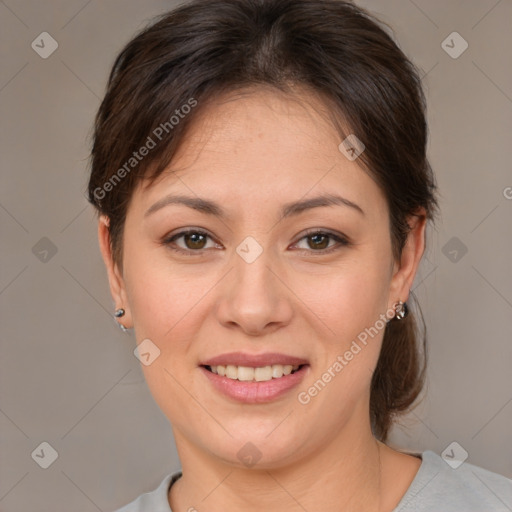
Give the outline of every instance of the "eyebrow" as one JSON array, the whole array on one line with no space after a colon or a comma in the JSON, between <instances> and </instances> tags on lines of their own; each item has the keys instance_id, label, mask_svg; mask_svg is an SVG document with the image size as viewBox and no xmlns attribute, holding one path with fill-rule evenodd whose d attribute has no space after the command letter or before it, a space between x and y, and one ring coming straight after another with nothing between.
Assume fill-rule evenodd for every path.
<instances>
[{"instance_id":1,"label":"eyebrow","mask_svg":"<svg viewBox=\"0 0 512 512\"><path fill-rule=\"evenodd\" d=\"M218 203L201 198L182 195L176 195L170 194L159 200L155 203L145 212L144 216L147 217L157 211L171 204L177 204L186 206L202 213L225 219L229 216ZM297 215L307 210L319 207L334 206L343 206L351 208L359 212L360 214L365 215L363 209L355 203L339 195L325 194L324 195L285 204L281 210L281 217L285 218Z\"/></svg>"}]
</instances>

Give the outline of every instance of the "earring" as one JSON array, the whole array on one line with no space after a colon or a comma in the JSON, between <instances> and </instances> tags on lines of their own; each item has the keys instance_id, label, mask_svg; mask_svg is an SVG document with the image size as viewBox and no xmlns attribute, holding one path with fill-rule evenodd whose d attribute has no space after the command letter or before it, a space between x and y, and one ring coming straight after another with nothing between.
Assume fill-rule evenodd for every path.
<instances>
[{"instance_id":1,"label":"earring","mask_svg":"<svg viewBox=\"0 0 512 512\"><path fill-rule=\"evenodd\" d=\"M400 300L399 300L397 304L395 306L395 315L394 319L397 320L401 320L407 317L408 313L408 308L406 303Z\"/></svg>"},{"instance_id":2,"label":"earring","mask_svg":"<svg viewBox=\"0 0 512 512\"><path fill-rule=\"evenodd\" d=\"M127 328L122 324L118 322L116 322L119 328L124 332L128 332L128 328Z\"/></svg>"},{"instance_id":3,"label":"earring","mask_svg":"<svg viewBox=\"0 0 512 512\"><path fill-rule=\"evenodd\" d=\"M114 313L114 319L120 318L121 317L125 315L125 310L122 308L118 308L120 309L116 309ZM116 323L120 329L124 332L127 332L128 330L126 327L116 320Z\"/></svg>"}]
</instances>

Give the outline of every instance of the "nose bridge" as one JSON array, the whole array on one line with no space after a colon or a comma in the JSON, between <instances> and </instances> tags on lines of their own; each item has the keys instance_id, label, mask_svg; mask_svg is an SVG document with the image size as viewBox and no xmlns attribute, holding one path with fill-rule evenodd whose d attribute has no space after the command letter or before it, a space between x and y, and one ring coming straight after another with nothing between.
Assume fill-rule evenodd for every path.
<instances>
[{"instance_id":1,"label":"nose bridge","mask_svg":"<svg viewBox=\"0 0 512 512\"><path fill-rule=\"evenodd\" d=\"M246 333L258 334L270 324L277 325L287 322L291 314L291 307L286 297L286 290L274 274L274 268L279 266L274 256L275 252L268 244L271 237L262 235L259 242L255 236L248 236L236 247L236 251L233 255L233 263L234 267L223 291L218 310L219 320L225 324L238 324Z\"/></svg>"},{"instance_id":2,"label":"nose bridge","mask_svg":"<svg viewBox=\"0 0 512 512\"><path fill-rule=\"evenodd\" d=\"M261 294L268 295L267 300L271 299L271 295L275 293L272 273L269 268L272 266L272 257L273 251L269 244L270 236L260 235L258 240L253 236L247 236L236 248L236 255L233 255L235 268L234 274L235 285L237 288L237 293L244 295L245 291L248 295Z\"/></svg>"}]
</instances>

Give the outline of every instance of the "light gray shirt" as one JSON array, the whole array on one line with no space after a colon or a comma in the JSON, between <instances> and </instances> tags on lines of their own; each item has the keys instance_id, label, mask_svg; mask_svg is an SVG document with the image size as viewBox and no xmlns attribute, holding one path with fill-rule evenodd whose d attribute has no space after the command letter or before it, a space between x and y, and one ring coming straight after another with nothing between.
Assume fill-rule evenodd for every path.
<instances>
[{"instance_id":1,"label":"light gray shirt","mask_svg":"<svg viewBox=\"0 0 512 512\"><path fill-rule=\"evenodd\" d=\"M428 450L420 454L422 461L420 468L404 496L392 512L512 512L512 480L469 463L465 463L454 469L438 455L432 451ZM134 501L114 512L172 512L168 502L168 492L172 484L181 476L181 472L176 472L165 477L157 489L151 492L142 494Z\"/></svg>"}]
</instances>

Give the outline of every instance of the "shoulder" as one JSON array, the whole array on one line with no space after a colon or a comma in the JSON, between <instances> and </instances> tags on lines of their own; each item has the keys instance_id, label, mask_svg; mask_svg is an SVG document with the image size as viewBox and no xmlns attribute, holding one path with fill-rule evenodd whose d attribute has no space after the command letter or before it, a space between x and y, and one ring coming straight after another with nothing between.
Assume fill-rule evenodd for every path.
<instances>
[{"instance_id":1,"label":"shoulder","mask_svg":"<svg viewBox=\"0 0 512 512\"><path fill-rule=\"evenodd\" d=\"M510 512L512 508L512 481L506 477L466 462L454 469L438 455L432 451L428 450L421 454L422 463L410 487L393 512L482 512L486 511L503 512Z\"/></svg>"},{"instance_id":2,"label":"shoulder","mask_svg":"<svg viewBox=\"0 0 512 512\"><path fill-rule=\"evenodd\" d=\"M172 512L168 502L168 491L171 485L182 475L181 471L177 471L177 472L167 475L155 490L142 494L136 499L130 503L113 512Z\"/></svg>"}]
</instances>

